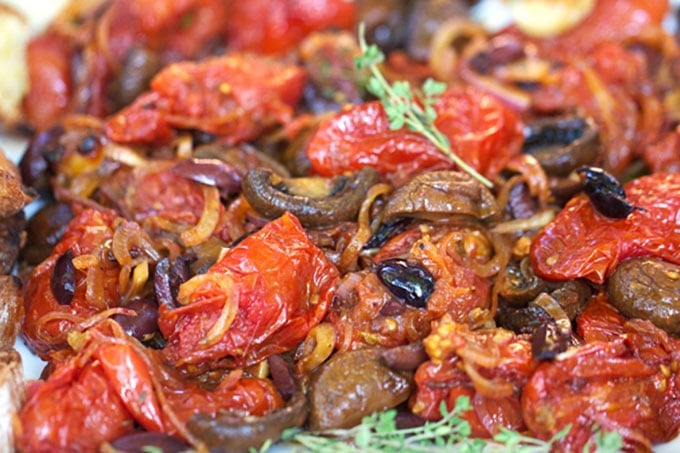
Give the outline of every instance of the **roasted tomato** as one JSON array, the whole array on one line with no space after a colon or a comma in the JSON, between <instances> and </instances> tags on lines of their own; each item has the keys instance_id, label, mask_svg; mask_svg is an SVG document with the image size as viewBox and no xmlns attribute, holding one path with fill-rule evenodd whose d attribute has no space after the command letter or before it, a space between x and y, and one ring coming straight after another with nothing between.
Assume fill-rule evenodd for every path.
<instances>
[{"instance_id":1,"label":"roasted tomato","mask_svg":"<svg viewBox=\"0 0 680 453\"><path fill-rule=\"evenodd\" d=\"M640 54L630 50L622 44L606 42L596 46L587 54L562 60L555 60L553 54L547 54L545 58L561 62L550 78L532 92L532 106L539 112L561 112L579 109L596 120L603 145L602 164L608 171L618 175L624 171L641 148L657 140L663 124L663 109L658 98L649 94L655 89L649 70L649 64Z\"/></svg>"},{"instance_id":2,"label":"roasted tomato","mask_svg":"<svg viewBox=\"0 0 680 453\"><path fill-rule=\"evenodd\" d=\"M107 120L106 125L106 135L114 141L128 143L165 143L173 137L173 129L192 129L218 135L226 142L235 143L251 139L273 126L291 121L293 107L300 98L306 77L302 68L277 62L263 57L241 54L230 54L225 56L205 60L200 63L186 62L170 65L153 78L150 91L139 96L133 104Z\"/></svg>"},{"instance_id":3,"label":"roasted tomato","mask_svg":"<svg viewBox=\"0 0 680 453\"><path fill-rule=\"evenodd\" d=\"M51 349L65 346L67 333L99 312L118 305L120 296L118 279L122 267L114 260L108 260L106 255L107 251L105 244L113 238L116 215L108 211L84 210L70 223L62 238L47 259L35 268L24 284L24 300L26 315L22 328L23 335L30 347L39 354L45 354ZM83 261L83 266L76 267L73 263L74 259Z\"/></svg>"},{"instance_id":4,"label":"roasted tomato","mask_svg":"<svg viewBox=\"0 0 680 453\"><path fill-rule=\"evenodd\" d=\"M44 130L53 125L69 109L73 88L70 64L71 54L71 47L67 39L55 32L48 32L32 39L28 46L26 56L30 89L23 101L23 107L27 120L39 130Z\"/></svg>"},{"instance_id":5,"label":"roasted tomato","mask_svg":"<svg viewBox=\"0 0 680 453\"><path fill-rule=\"evenodd\" d=\"M566 56L577 54L587 54L593 47L604 42L624 43L632 38L636 38L647 33L653 33L660 30L663 20L669 9L668 0L597 0L593 10L581 23L569 30L557 36L537 41L543 51Z\"/></svg>"},{"instance_id":6,"label":"roasted tomato","mask_svg":"<svg viewBox=\"0 0 680 453\"><path fill-rule=\"evenodd\" d=\"M531 246L531 260L537 275L548 280L561 280L584 278L596 283L603 283L620 261L628 257L645 256L655 256L674 263L680 263L680 233L677 228L677 220L680 215L680 175L658 173L631 181L624 186L628 201L637 208L626 219L609 219L594 210L587 197L579 196L571 200L552 222L537 235Z\"/></svg>"},{"instance_id":7,"label":"roasted tomato","mask_svg":"<svg viewBox=\"0 0 680 453\"><path fill-rule=\"evenodd\" d=\"M347 0L251 0L232 2L226 28L226 41L229 49L269 54L281 53L291 49L311 32L331 28L350 29L354 26L356 18L356 7L355 2Z\"/></svg>"},{"instance_id":8,"label":"roasted tomato","mask_svg":"<svg viewBox=\"0 0 680 453\"><path fill-rule=\"evenodd\" d=\"M605 293L601 292L587 304L583 311L576 317L577 332L580 338L587 342L600 341L610 341L618 337L623 333L623 329L626 319L608 301Z\"/></svg>"},{"instance_id":9,"label":"roasted tomato","mask_svg":"<svg viewBox=\"0 0 680 453\"><path fill-rule=\"evenodd\" d=\"M348 171L355 171L365 166L371 166L384 175L393 174L397 180L403 181L423 170L448 169L456 166L422 135L405 129L395 130L390 129L388 119L381 104L376 101L352 107L322 122L318 130L310 140L307 151L313 172L327 176L336 175ZM519 152L523 138L520 120L514 113L494 98L471 88L447 90L436 104L437 118L435 124L450 142L453 152L489 179L493 179L511 158Z\"/></svg>"},{"instance_id":10,"label":"roasted tomato","mask_svg":"<svg viewBox=\"0 0 680 453\"><path fill-rule=\"evenodd\" d=\"M159 325L168 343L163 352L168 361L180 367L190 365L201 367L229 364L240 366L254 363L272 354L290 350L305 338L308 331L322 320L328 309L338 277L338 270L307 237L298 220L290 214L284 214L227 251L222 258L205 273L194 276L180 287L178 298L183 306L173 309L161 306Z\"/></svg>"},{"instance_id":11,"label":"roasted tomato","mask_svg":"<svg viewBox=\"0 0 680 453\"><path fill-rule=\"evenodd\" d=\"M136 423L152 432L166 433L193 442L185 427L188 420L199 412L213 416L221 409L235 409L245 414L262 415L283 405L283 401L269 380L242 377L240 371L229 374L211 390L206 390L196 383L183 379L179 374L162 363L157 351L145 348L123 332L114 321L106 321L70 340L80 348L76 353L56 361L52 372L46 381L33 381L28 389L27 400L20 413L17 445L21 451L41 452L58 451L91 452L97 451L102 442L109 441L135 430Z\"/></svg>"},{"instance_id":12,"label":"roasted tomato","mask_svg":"<svg viewBox=\"0 0 680 453\"><path fill-rule=\"evenodd\" d=\"M491 280L462 263L462 257L455 252L465 236L466 230L432 227L426 235L419 227L413 227L396 236L375 254L371 273L364 271L345 275L342 282L343 292L337 294L328 317L335 326L339 350L353 349L369 345L389 347L410 343L424 338L430 332L430 323L446 314L456 322L473 323L490 306Z\"/></svg>"},{"instance_id":13,"label":"roasted tomato","mask_svg":"<svg viewBox=\"0 0 680 453\"><path fill-rule=\"evenodd\" d=\"M588 441L593 442L594 426L622 434L626 450L651 450L651 444L666 441L676 435L678 428L678 377L675 364L678 359L678 340L671 338L647 321L633 320L624 325L624 334L609 342L596 341L558 356L555 361L542 363L535 371L524 388L522 406L525 422L534 435L546 440L569 424L571 427L565 438L557 443L560 449L566 451L581 451Z\"/></svg>"},{"instance_id":14,"label":"roasted tomato","mask_svg":"<svg viewBox=\"0 0 680 453\"><path fill-rule=\"evenodd\" d=\"M446 314L442 319L434 323L432 333L423 341L430 360L421 365L415 373L417 388L409 403L413 412L431 420L441 418L440 404L445 401L448 410L452 410L459 395L471 397L473 411L462 416L471 423L473 436L486 437L495 434L500 426L512 429L524 429L519 398L522 388L538 363L532 357L530 341L516 336L512 332L501 329L472 331L468 325L456 323Z\"/></svg>"}]
</instances>

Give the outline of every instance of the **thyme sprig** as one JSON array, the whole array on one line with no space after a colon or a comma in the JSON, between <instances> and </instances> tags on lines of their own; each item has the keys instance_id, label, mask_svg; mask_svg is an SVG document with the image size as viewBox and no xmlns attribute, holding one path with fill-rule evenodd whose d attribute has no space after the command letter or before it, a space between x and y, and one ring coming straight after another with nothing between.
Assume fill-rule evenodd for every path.
<instances>
[{"instance_id":1,"label":"thyme sprig","mask_svg":"<svg viewBox=\"0 0 680 453\"><path fill-rule=\"evenodd\" d=\"M371 75L366 85L366 89L380 100L387 115L392 130L397 130L405 127L424 136L461 169L489 188L494 184L469 165L453 152L448 138L437 129L435 122L437 115L434 107L440 96L446 89L446 85L429 77L419 89L412 90L409 81L397 81L391 84L380 71L379 64L384 61L385 56L376 44L367 45L365 38L365 24L359 23L359 43L362 54L355 58L355 64L358 70L368 69Z\"/></svg>"},{"instance_id":2,"label":"thyme sprig","mask_svg":"<svg viewBox=\"0 0 680 453\"><path fill-rule=\"evenodd\" d=\"M399 429L396 424L396 410L390 410L365 417L359 425L349 429L338 429L319 432L306 432L296 429L284 431L282 440L299 444L308 451L330 453L346 453L359 451L371 453L384 452L427 453L455 451L462 453L500 452L537 453L550 452L554 443L566 436L570 429L569 425L547 441L532 438L515 431L503 428L495 435L492 441L471 437L471 425L460 416L472 408L469 397L462 396L457 399L453 410L448 411L444 402L441 406L442 419L412 428ZM597 436L596 452L611 453L619 451L621 447L621 437L615 433L606 433Z\"/></svg>"}]
</instances>

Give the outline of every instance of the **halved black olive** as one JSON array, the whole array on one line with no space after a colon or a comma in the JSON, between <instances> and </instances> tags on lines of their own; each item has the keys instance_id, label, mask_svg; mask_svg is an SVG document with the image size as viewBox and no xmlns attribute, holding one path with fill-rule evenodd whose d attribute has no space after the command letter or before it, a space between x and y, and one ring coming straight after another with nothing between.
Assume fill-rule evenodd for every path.
<instances>
[{"instance_id":1,"label":"halved black olive","mask_svg":"<svg viewBox=\"0 0 680 453\"><path fill-rule=\"evenodd\" d=\"M627 201L625 192L618 180L601 168L581 166L576 172L581 176L583 184L583 189L596 211L605 216L611 218L625 218L633 212L637 208Z\"/></svg>"},{"instance_id":2,"label":"halved black olive","mask_svg":"<svg viewBox=\"0 0 680 453\"><path fill-rule=\"evenodd\" d=\"M217 187L225 197L240 191L242 177L238 170L228 163L218 159L212 158L191 158L178 162L172 169L173 173L188 179L207 185Z\"/></svg>"},{"instance_id":3,"label":"halved black olive","mask_svg":"<svg viewBox=\"0 0 680 453\"><path fill-rule=\"evenodd\" d=\"M117 314L113 316L114 320L119 323L126 333L142 341L146 340L149 336L155 333L158 329L158 305L155 300L148 298L137 298L128 303L125 308L132 310L136 313L136 316L129 316L121 314Z\"/></svg>"},{"instance_id":4,"label":"halved black olive","mask_svg":"<svg viewBox=\"0 0 680 453\"><path fill-rule=\"evenodd\" d=\"M52 292L60 305L69 305L73 298L75 291L75 287L76 271L72 261L74 257L73 252L69 249L60 256L57 260L54 267L50 283Z\"/></svg>"},{"instance_id":5,"label":"halved black olive","mask_svg":"<svg viewBox=\"0 0 680 453\"><path fill-rule=\"evenodd\" d=\"M242 189L244 197L257 212L268 218L275 218L287 211L293 213L304 226L327 226L343 221L355 219L368 190L379 179L374 168L367 167L349 177L341 176L332 179L318 178L284 178L265 168L258 168L249 171L243 180Z\"/></svg>"},{"instance_id":6,"label":"halved black olive","mask_svg":"<svg viewBox=\"0 0 680 453\"><path fill-rule=\"evenodd\" d=\"M42 194L47 194L51 191L50 179L52 172L50 167L52 162L58 161L63 150L60 141L65 131L62 125L56 125L38 134L30 141L28 146L20 161L19 165L22 181L27 185L35 189Z\"/></svg>"},{"instance_id":7,"label":"halved black olive","mask_svg":"<svg viewBox=\"0 0 680 453\"><path fill-rule=\"evenodd\" d=\"M575 116L568 116L564 117L556 117L542 118L529 123L524 130L525 140L522 151L532 155L537 159L548 175L565 177L580 166L594 164L600 155L600 141L597 127L592 119Z\"/></svg>"},{"instance_id":8,"label":"halved black olive","mask_svg":"<svg viewBox=\"0 0 680 453\"><path fill-rule=\"evenodd\" d=\"M434 289L434 278L426 269L416 264L410 263L403 259L395 258L382 261L377 264L375 272L379 279L392 295L411 306L418 308L425 308L428 300Z\"/></svg>"}]
</instances>

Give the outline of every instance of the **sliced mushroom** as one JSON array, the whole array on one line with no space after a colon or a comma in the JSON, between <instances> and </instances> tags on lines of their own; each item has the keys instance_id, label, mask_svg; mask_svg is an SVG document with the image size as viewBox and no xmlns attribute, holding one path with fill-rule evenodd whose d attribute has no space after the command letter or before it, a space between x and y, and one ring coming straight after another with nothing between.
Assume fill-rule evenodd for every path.
<instances>
[{"instance_id":1,"label":"sliced mushroom","mask_svg":"<svg viewBox=\"0 0 680 453\"><path fill-rule=\"evenodd\" d=\"M601 147L598 128L592 118L584 118L577 116L556 117L542 118L529 123L525 128L525 140L523 152L531 154L537 159L548 175L552 176L565 177L582 165L589 165L594 163L599 159Z\"/></svg>"},{"instance_id":2,"label":"sliced mushroom","mask_svg":"<svg viewBox=\"0 0 680 453\"><path fill-rule=\"evenodd\" d=\"M385 207L383 215L385 220L398 217L410 217L431 220L437 220L454 216L466 216L481 220L486 220L498 214L499 208L495 198L489 190L467 173L454 171L433 171L420 174L395 191Z\"/></svg>"},{"instance_id":3,"label":"sliced mushroom","mask_svg":"<svg viewBox=\"0 0 680 453\"><path fill-rule=\"evenodd\" d=\"M359 20L356 23L362 22L365 24L367 42L373 43L385 51L388 51L402 46L404 42L407 29L404 24L408 17L408 12L409 0L356 0Z\"/></svg>"},{"instance_id":4,"label":"sliced mushroom","mask_svg":"<svg viewBox=\"0 0 680 453\"><path fill-rule=\"evenodd\" d=\"M529 258L526 256L519 260L510 260L499 277L498 288L498 293L502 300L514 307L520 307L525 306L531 300L535 298L541 293L548 289L548 284L534 274Z\"/></svg>"},{"instance_id":5,"label":"sliced mushroom","mask_svg":"<svg viewBox=\"0 0 680 453\"><path fill-rule=\"evenodd\" d=\"M223 412L214 417L200 413L192 417L187 424L188 430L199 439L213 452L242 452L249 451L254 448L259 448L268 440L275 441L279 439L283 431L290 428L302 426L307 416L308 410L308 402L302 393L298 392L291 399L285 407L271 412L261 417L247 416L242 416L229 412Z\"/></svg>"},{"instance_id":6,"label":"sliced mushroom","mask_svg":"<svg viewBox=\"0 0 680 453\"><path fill-rule=\"evenodd\" d=\"M671 334L680 334L680 266L657 258L646 257L632 258L622 261L608 280L607 286L610 302L627 317L645 319Z\"/></svg>"},{"instance_id":7,"label":"sliced mushroom","mask_svg":"<svg viewBox=\"0 0 680 453\"><path fill-rule=\"evenodd\" d=\"M363 417L376 412L393 408L407 400L412 390L412 382L409 374L396 371L385 365L378 349L362 349L336 353L333 357L318 368L312 376L309 394L310 402L309 429L320 430L352 427L359 423Z\"/></svg>"},{"instance_id":8,"label":"sliced mushroom","mask_svg":"<svg viewBox=\"0 0 680 453\"><path fill-rule=\"evenodd\" d=\"M293 213L303 225L312 227L333 225L339 222L355 219L368 189L379 180L374 168L367 167L349 176L341 176L330 179L318 177L284 178L267 169L259 168L249 171L243 181L242 188L243 194L252 207L263 216L270 218L278 217L287 211Z\"/></svg>"}]
</instances>

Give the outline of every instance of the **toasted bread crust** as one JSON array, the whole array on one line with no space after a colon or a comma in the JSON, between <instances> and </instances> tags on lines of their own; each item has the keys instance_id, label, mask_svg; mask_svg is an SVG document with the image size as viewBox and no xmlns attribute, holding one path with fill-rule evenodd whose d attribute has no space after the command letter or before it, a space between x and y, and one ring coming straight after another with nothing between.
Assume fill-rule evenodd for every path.
<instances>
[{"instance_id":1,"label":"toasted bread crust","mask_svg":"<svg viewBox=\"0 0 680 453\"><path fill-rule=\"evenodd\" d=\"M19 279L11 275L0 276L0 351L6 351L12 349L19 333L24 313L23 298Z\"/></svg>"},{"instance_id":2,"label":"toasted bread crust","mask_svg":"<svg viewBox=\"0 0 680 453\"><path fill-rule=\"evenodd\" d=\"M14 443L13 420L18 412L25 398L25 385L21 357L17 351L13 350L0 351L0 453L6 453L15 452Z\"/></svg>"}]
</instances>

